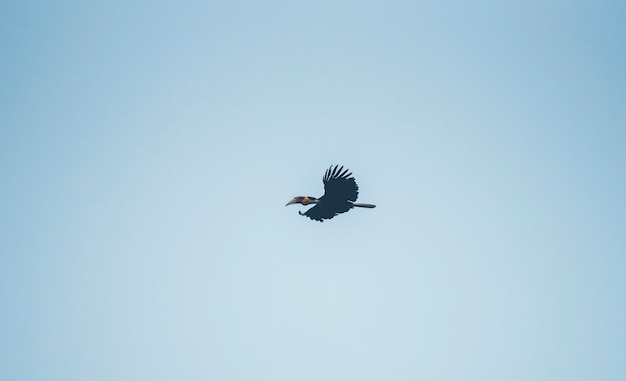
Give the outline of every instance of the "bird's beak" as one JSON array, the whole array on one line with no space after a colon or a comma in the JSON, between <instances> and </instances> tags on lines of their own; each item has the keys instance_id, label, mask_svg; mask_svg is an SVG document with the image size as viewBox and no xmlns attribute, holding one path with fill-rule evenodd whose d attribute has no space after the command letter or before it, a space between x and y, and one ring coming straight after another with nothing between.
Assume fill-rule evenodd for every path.
<instances>
[{"instance_id":1,"label":"bird's beak","mask_svg":"<svg viewBox=\"0 0 626 381\"><path fill-rule=\"evenodd\" d=\"M299 203L299 200L297 198L293 198L284 206L286 206Z\"/></svg>"}]
</instances>

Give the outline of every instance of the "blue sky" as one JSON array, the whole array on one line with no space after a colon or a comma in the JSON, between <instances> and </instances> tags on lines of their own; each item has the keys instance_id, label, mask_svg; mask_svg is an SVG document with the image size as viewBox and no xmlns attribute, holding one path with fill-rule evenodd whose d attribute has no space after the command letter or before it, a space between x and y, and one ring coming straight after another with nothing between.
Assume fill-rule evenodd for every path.
<instances>
[{"instance_id":1,"label":"blue sky","mask_svg":"<svg viewBox=\"0 0 626 381\"><path fill-rule=\"evenodd\" d=\"M0 5L0 210L0 378L8 380L588 380L622 380L626 375L626 276L626 201L626 49L626 6L620 1L434 2L146 2L10 2ZM304 207L283 205L294 195L322 195L322 175L332 163L350 167L360 187L359 201L378 204L377 209L355 210L321 224L297 215Z\"/></svg>"}]
</instances>

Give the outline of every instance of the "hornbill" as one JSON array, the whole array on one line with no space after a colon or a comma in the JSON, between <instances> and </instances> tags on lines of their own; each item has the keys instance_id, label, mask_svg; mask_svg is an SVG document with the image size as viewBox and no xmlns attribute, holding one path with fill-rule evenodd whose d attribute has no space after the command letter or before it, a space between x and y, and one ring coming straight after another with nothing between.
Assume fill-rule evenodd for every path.
<instances>
[{"instance_id":1,"label":"hornbill","mask_svg":"<svg viewBox=\"0 0 626 381\"><path fill-rule=\"evenodd\" d=\"M325 172L323 179L325 194L319 198L308 196L301 196L295 197L288 202L285 206L299 203L303 205L316 204L311 208L304 213L299 211L299 214L321 222L326 219L330 219L339 214L344 213L355 207L374 208L376 205L363 203L356 203L358 192L358 187L354 179L348 169L335 165L334 169L332 166Z\"/></svg>"}]
</instances>

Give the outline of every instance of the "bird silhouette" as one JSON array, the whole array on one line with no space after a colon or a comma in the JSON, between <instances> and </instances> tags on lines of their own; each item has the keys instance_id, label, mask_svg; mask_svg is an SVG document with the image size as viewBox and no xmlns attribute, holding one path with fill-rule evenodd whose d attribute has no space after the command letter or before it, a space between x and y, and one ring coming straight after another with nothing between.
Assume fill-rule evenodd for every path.
<instances>
[{"instance_id":1,"label":"bird silhouette","mask_svg":"<svg viewBox=\"0 0 626 381\"><path fill-rule=\"evenodd\" d=\"M318 198L310 196L298 196L291 199L285 206L296 204L300 204L304 205L315 204L312 208L308 209L305 213L299 212L299 214L320 222L346 212L355 207L364 208L375 208L374 204L358 203L356 202L358 195L358 187L354 178L350 172L342 166L335 165L330 167L325 173L323 179L325 194Z\"/></svg>"}]
</instances>

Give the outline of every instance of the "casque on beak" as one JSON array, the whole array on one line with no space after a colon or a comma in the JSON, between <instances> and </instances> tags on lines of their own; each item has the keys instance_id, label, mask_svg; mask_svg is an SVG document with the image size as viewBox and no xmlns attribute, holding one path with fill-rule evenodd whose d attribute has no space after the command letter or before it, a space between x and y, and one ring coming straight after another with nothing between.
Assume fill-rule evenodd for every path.
<instances>
[{"instance_id":1,"label":"casque on beak","mask_svg":"<svg viewBox=\"0 0 626 381\"><path fill-rule=\"evenodd\" d=\"M294 204L300 203L302 198L300 197L295 197L291 199L285 206L291 205Z\"/></svg>"}]
</instances>

